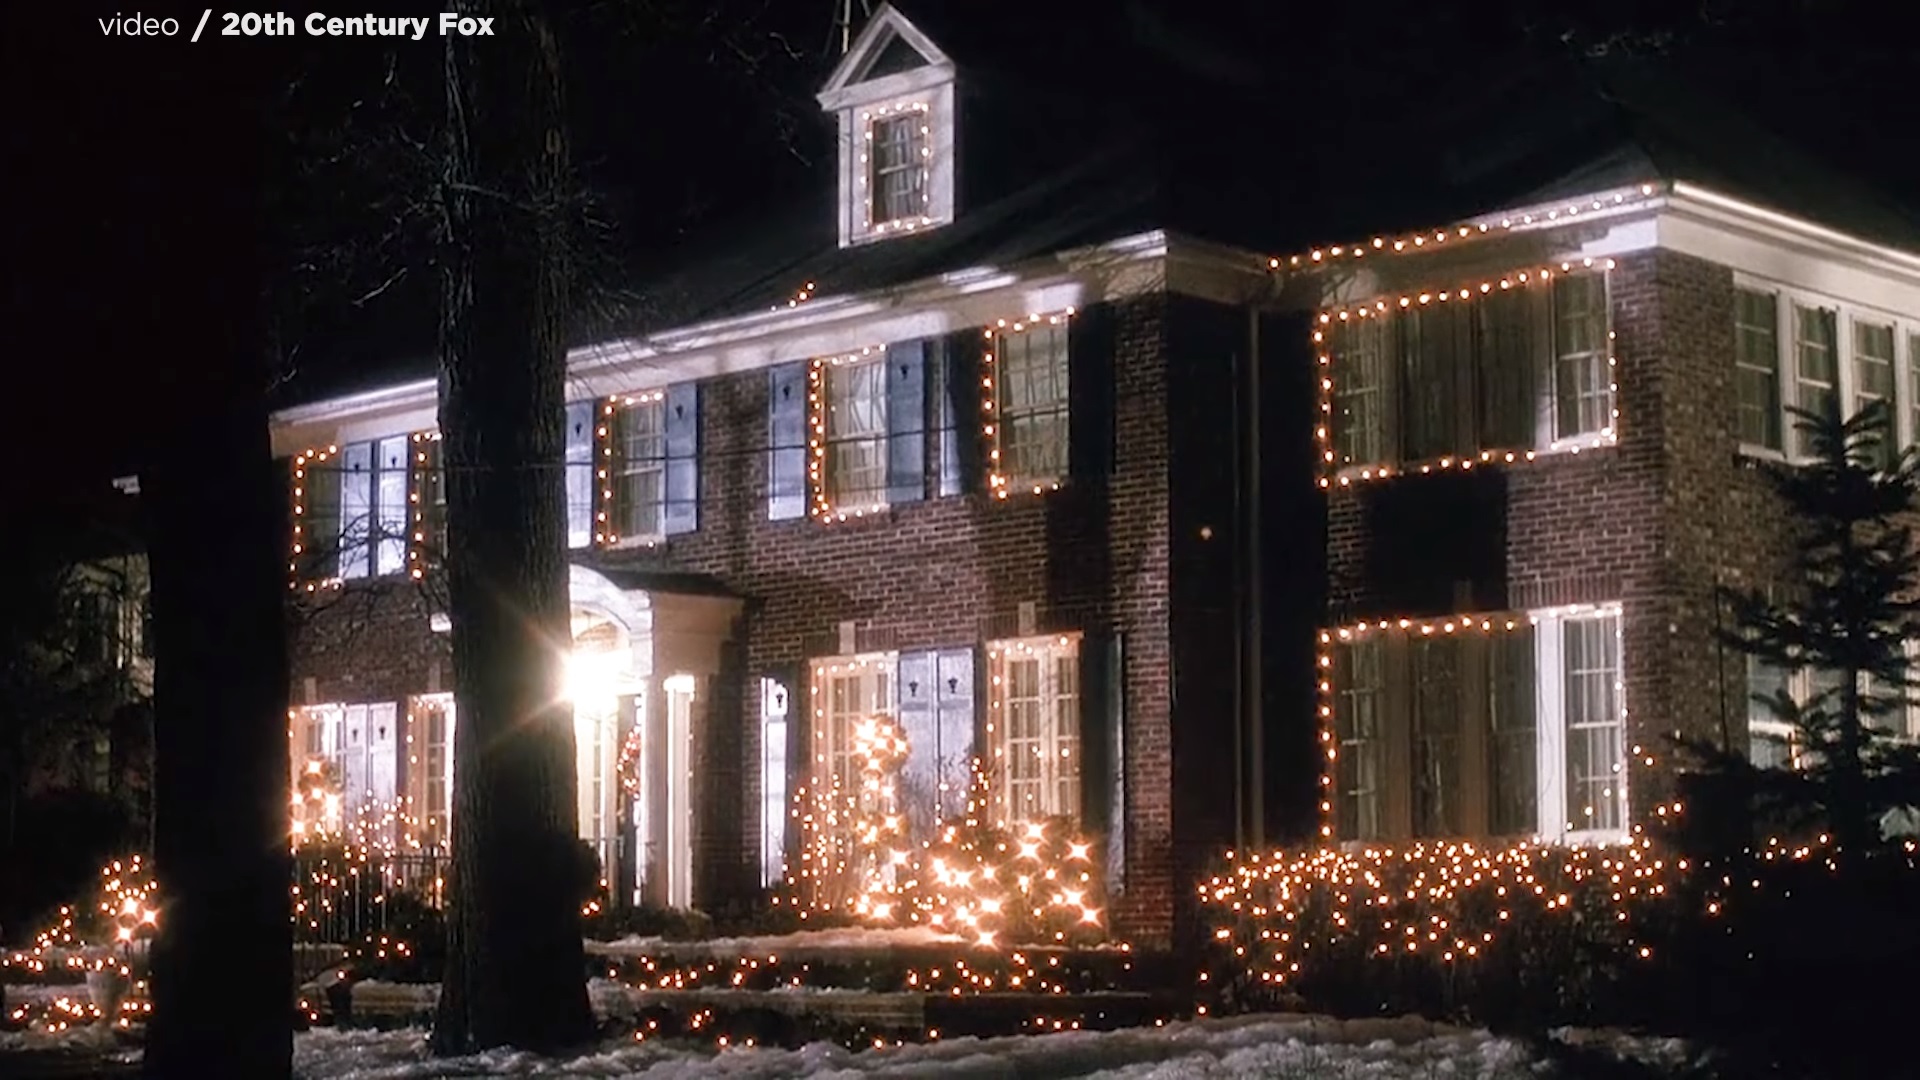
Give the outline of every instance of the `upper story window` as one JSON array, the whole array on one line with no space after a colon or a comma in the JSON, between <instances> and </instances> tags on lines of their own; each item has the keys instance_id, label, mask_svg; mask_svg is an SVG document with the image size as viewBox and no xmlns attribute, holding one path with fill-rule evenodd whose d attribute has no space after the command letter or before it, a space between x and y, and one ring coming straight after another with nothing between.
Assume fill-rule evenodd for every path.
<instances>
[{"instance_id":1,"label":"upper story window","mask_svg":"<svg viewBox=\"0 0 1920 1080\"><path fill-rule=\"evenodd\" d=\"M1398 309L1382 305L1329 322L1322 334L1328 365L1328 430L1324 433L1326 462L1336 470L1407 466L1499 451L1552 451L1612 443L1616 436L1618 391L1607 271L1598 269L1555 275L1550 281L1497 290L1470 300L1419 294L1417 303Z\"/></svg>"},{"instance_id":2,"label":"upper story window","mask_svg":"<svg viewBox=\"0 0 1920 1080\"><path fill-rule=\"evenodd\" d=\"M825 403L824 462L821 486L826 498L835 506L884 506L887 501L887 440L888 426L884 355L852 363L828 365L823 374Z\"/></svg>"},{"instance_id":3,"label":"upper story window","mask_svg":"<svg viewBox=\"0 0 1920 1080\"><path fill-rule=\"evenodd\" d=\"M1017 332L1002 332L996 338L998 445L990 452L1001 474L1016 488L1056 482L1066 476L1068 465L1069 409L1068 326L1061 323L1036 325Z\"/></svg>"},{"instance_id":4,"label":"upper story window","mask_svg":"<svg viewBox=\"0 0 1920 1080\"><path fill-rule=\"evenodd\" d=\"M1849 415L1876 402L1885 402L1892 437L1881 446L1882 460L1890 462L1897 448L1920 441L1920 318L1905 317L1756 283L1736 288L1734 307L1736 397L1735 432L1744 451L1804 458L1813 449L1789 408L1818 413L1834 407Z\"/></svg>"},{"instance_id":5,"label":"upper story window","mask_svg":"<svg viewBox=\"0 0 1920 1080\"><path fill-rule=\"evenodd\" d=\"M955 65L938 47L891 6L882 6L858 37L817 96L823 109L835 115L839 130L839 236L842 247L951 223L955 213Z\"/></svg>"},{"instance_id":6,"label":"upper story window","mask_svg":"<svg viewBox=\"0 0 1920 1080\"><path fill-rule=\"evenodd\" d=\"M868 219L871 227L877 229L926 217L930 195L928 180L930 149L930 130L926 106L917 104L896 115L880 115L870 122L867 133L869 170Z\"/></svg>"},{"instance_id":7,"label":"upper story window","mask_svg":"<svg viewBox=\"0 0 1920 1080\"><path fill-rule=\"evenodd\" d=\"M295 570L315 579L348 579L395 574L407 569L415 526L414 502L418 457L411 436L398 435L302 455L295 462L294 490L296 511Z\"/></svg>"},{"instance_id":8,"label":"upper story window","mask_svg":"<svg viewBox=\"0 0 1920 1080\"><path fill-rule=\"evenodd\" d=\"M617 454L616 480L612 488L614 512L618 536L631 539L656 539L664 535L664 510L666 455L664 393L639 396L615 411Z\"/></svg>"}]
</instances>

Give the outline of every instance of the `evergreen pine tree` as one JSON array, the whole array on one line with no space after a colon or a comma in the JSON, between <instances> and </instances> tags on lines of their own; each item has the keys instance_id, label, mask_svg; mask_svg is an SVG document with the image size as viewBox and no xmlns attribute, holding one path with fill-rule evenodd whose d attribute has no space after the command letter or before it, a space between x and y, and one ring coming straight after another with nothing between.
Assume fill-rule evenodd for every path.
<instances>
[{"instance_id":1,"label":"evergreen pine tree","mask_svg":"<svg viewBox=\"0 0 1920 1080\"><path fill-rule=\"evenodd\" d=\"M1917 683L1906 656L1906 641L1920 636L1920 557L1905 519L1920 488L1920 459L1910 452L1894 452L1889 412L1877 401L1844 420L1835 405L1820 413L1792 409L1812 458L1803 464L1770 466L1768 478L1794 532L1788 571L1774 588L1728 591L1735 626L1722 635L1727 644L1781 671L1810 670L1811 691L1796 698L1787 688L1753 696L1792 729L1791 753L1781 762L1756 767L1725 751L1710 754L1707 772L1738 776L1762 819L1792 827L1821 827L1848 854L1864 853L1883 843L1886 818L1920 804L1920 750L1905 738L1907 709Z\"/></svg>"}]
</instances>

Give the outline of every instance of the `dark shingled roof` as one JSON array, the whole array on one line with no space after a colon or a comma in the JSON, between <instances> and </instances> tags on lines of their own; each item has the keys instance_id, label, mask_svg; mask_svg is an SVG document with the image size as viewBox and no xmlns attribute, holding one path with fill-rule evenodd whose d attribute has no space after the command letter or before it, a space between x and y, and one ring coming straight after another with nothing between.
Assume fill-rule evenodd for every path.
<instances>
[{"instance_id":1,"label":"dark shingled roof","mask_svg":"<svg viewBox=\"0 0 1920 1080\"><path fill-rule=\"evenodd\" d=\"M970 117L961 150L964 189L980 194L947 227L843 250L838 247L830 162L821 163L819 183L691 239L636 270L633 304L577 335L583 343L779 307L810 282L817 297L861 293L965 268L1010 264L1157 228L1273 254L1442 225L1503 209L1652 180L1685 180L1896 247L1920 251L1920 216L1808 155L1685 77L1653 61L1488 57L1439 81L1419 73L1393 83L1394 72L1302 75L1278 65L1235 64L1220 44L1174 33L1131 0L1051 0L1048 19L1011 33L1038 0L901 0L896 6L959 64L963 114ZM387 383L431 372L424 362L378 380ZM1344 103L1341 79L1370 94Z\"/></svg>"}]
</instances>

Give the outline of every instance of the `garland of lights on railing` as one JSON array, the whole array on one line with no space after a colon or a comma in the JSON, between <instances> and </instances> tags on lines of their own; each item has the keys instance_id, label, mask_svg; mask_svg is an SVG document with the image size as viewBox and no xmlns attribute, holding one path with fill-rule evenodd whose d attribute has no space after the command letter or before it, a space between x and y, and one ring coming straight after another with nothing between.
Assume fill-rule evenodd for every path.
<instances>
[{"instance_id":1,"label":"garland of lights on railing","mask_svg":"<svg viewBox=\"0 0 1920 1080\"><path fill-rule=\"evenodd\" d=\"M989 491L994 498L1004 500L1011 494L1011 476L1001 469L1003 442L1003 425L998 422L1000 396L996 368L1001 343L1010 335L1027 333L1042 326L1053 327L1065 326L1075 313L1073 306L1050 315L1031 314L1024 320L1000 320L985 329L986 348L983 354L982 391L983 433L988 451L988 470ZM1031 486L1031 493L1037 496L1060 488L1058 479Z\"/></svg>"},{"instance_id":2,"label":"garland of lights on railing","mask_svg":"<svg viewBox=\"0 0 1920 1080\"><path fill-rule=\"evenodd\" d=\"M1395 468L1386 464L1360 467L1357 472L1342 469L1337 460L1334 430L1335 380L1327 334L1332 325L1367 319L1386 319L1396 313L1450 302L1458 305L1517 288L1550 285L1556 273L1564 275L1588 269L1614 270L1616 260L1586 258L1532 270L1521 270L1455 288L1416 291L1319 312L1311 336L1321 373L1318 403L1320 418L1314 432L1322 454L1323 472L1318 482L1322 489L1410 473L1428 474L1436 470L1470 470L1477 464L1508 464L1535 461L1539 454L1533 450L1488 450L1415 462ZM1608 424L1600 430L1600 445L1610 445L1617 441L1619 413L1617 405L1617 357L1612 353L1616 336L1609 316L1606 338L1610 403ZM1568 452L1578 454L1579 446L1571 446Z\"/></svg>"}]
</instances>

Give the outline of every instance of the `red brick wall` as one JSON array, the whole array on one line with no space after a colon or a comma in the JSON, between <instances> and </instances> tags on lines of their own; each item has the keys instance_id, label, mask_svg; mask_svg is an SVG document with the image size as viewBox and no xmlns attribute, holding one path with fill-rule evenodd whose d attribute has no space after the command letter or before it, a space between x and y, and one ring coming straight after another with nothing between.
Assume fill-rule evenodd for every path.
<instances>
[{"instance_id":1,"label":"red brick wall","mask_svg":"<svg viewBox=\"0 0 1920 1080\"><path fill-rule=\"evenodd\" d=\"M1119 932L1146 943L1170 932L1174 896L1168 717L1168 504L1166 386L1162 325L1165 298L1155 295L1113 305L1111 313L1116 410L1115 458L1105 492L1077 488L997 502L976 494L904 504L876 517L837 523L766 520L767 374L761 370L703 381L700 528L651 549L581 556L604 567L658 568L709 574L748 598L741 676L749 677L833 651L829 642L842 621L855 620L864 646L906 649L974 644L991 637L1013 636L1019 604L1034 602L1040 629L1111 630L1125 643L1127 888L1112 912ZM416 586L391 585L373 602L339 598L296 645L294 698L301 701L302 677L315 676L318 700L396 700L425 689L429 660L445 642L431 643ZM743 894L758 880L758 695L741 694L729 715L709 715L695 745L696 862L700 903Z\"/></svg>"},{"instance_id":2,"label":"red brick wall","mask_svg":"<svg viewBox=\"0 0 1920 1080\"><path fill-rule=\"evenodd\" d=\"M1620 411L1617 447L1548 457L1506 468L1504 510L1484 527L1504 530L1504 598L1512 609L1617 600L1623 603L1624 669L1630 745L1641 745L1657 765L1636 759L1629 782L1635 816L1642 819L1671 794L1674 733L1718 739L1723 715L1736 739L1744 741L1744 662L1716 643L1716 584L1735 585L1771 577L1784 544L1778 516L1754 469L1739 459L1734 432L1732 281L1730 269L1674 252L1656 251L1621 258L1610 278ZM1380 497L1365 484L1329 493L1329 556L1334 608L1358 615L1398 615L1368 572L1368 500ZM1432 478L1410 476L1395 483L1415 486Z\"/></svg>"}]
</instances>

